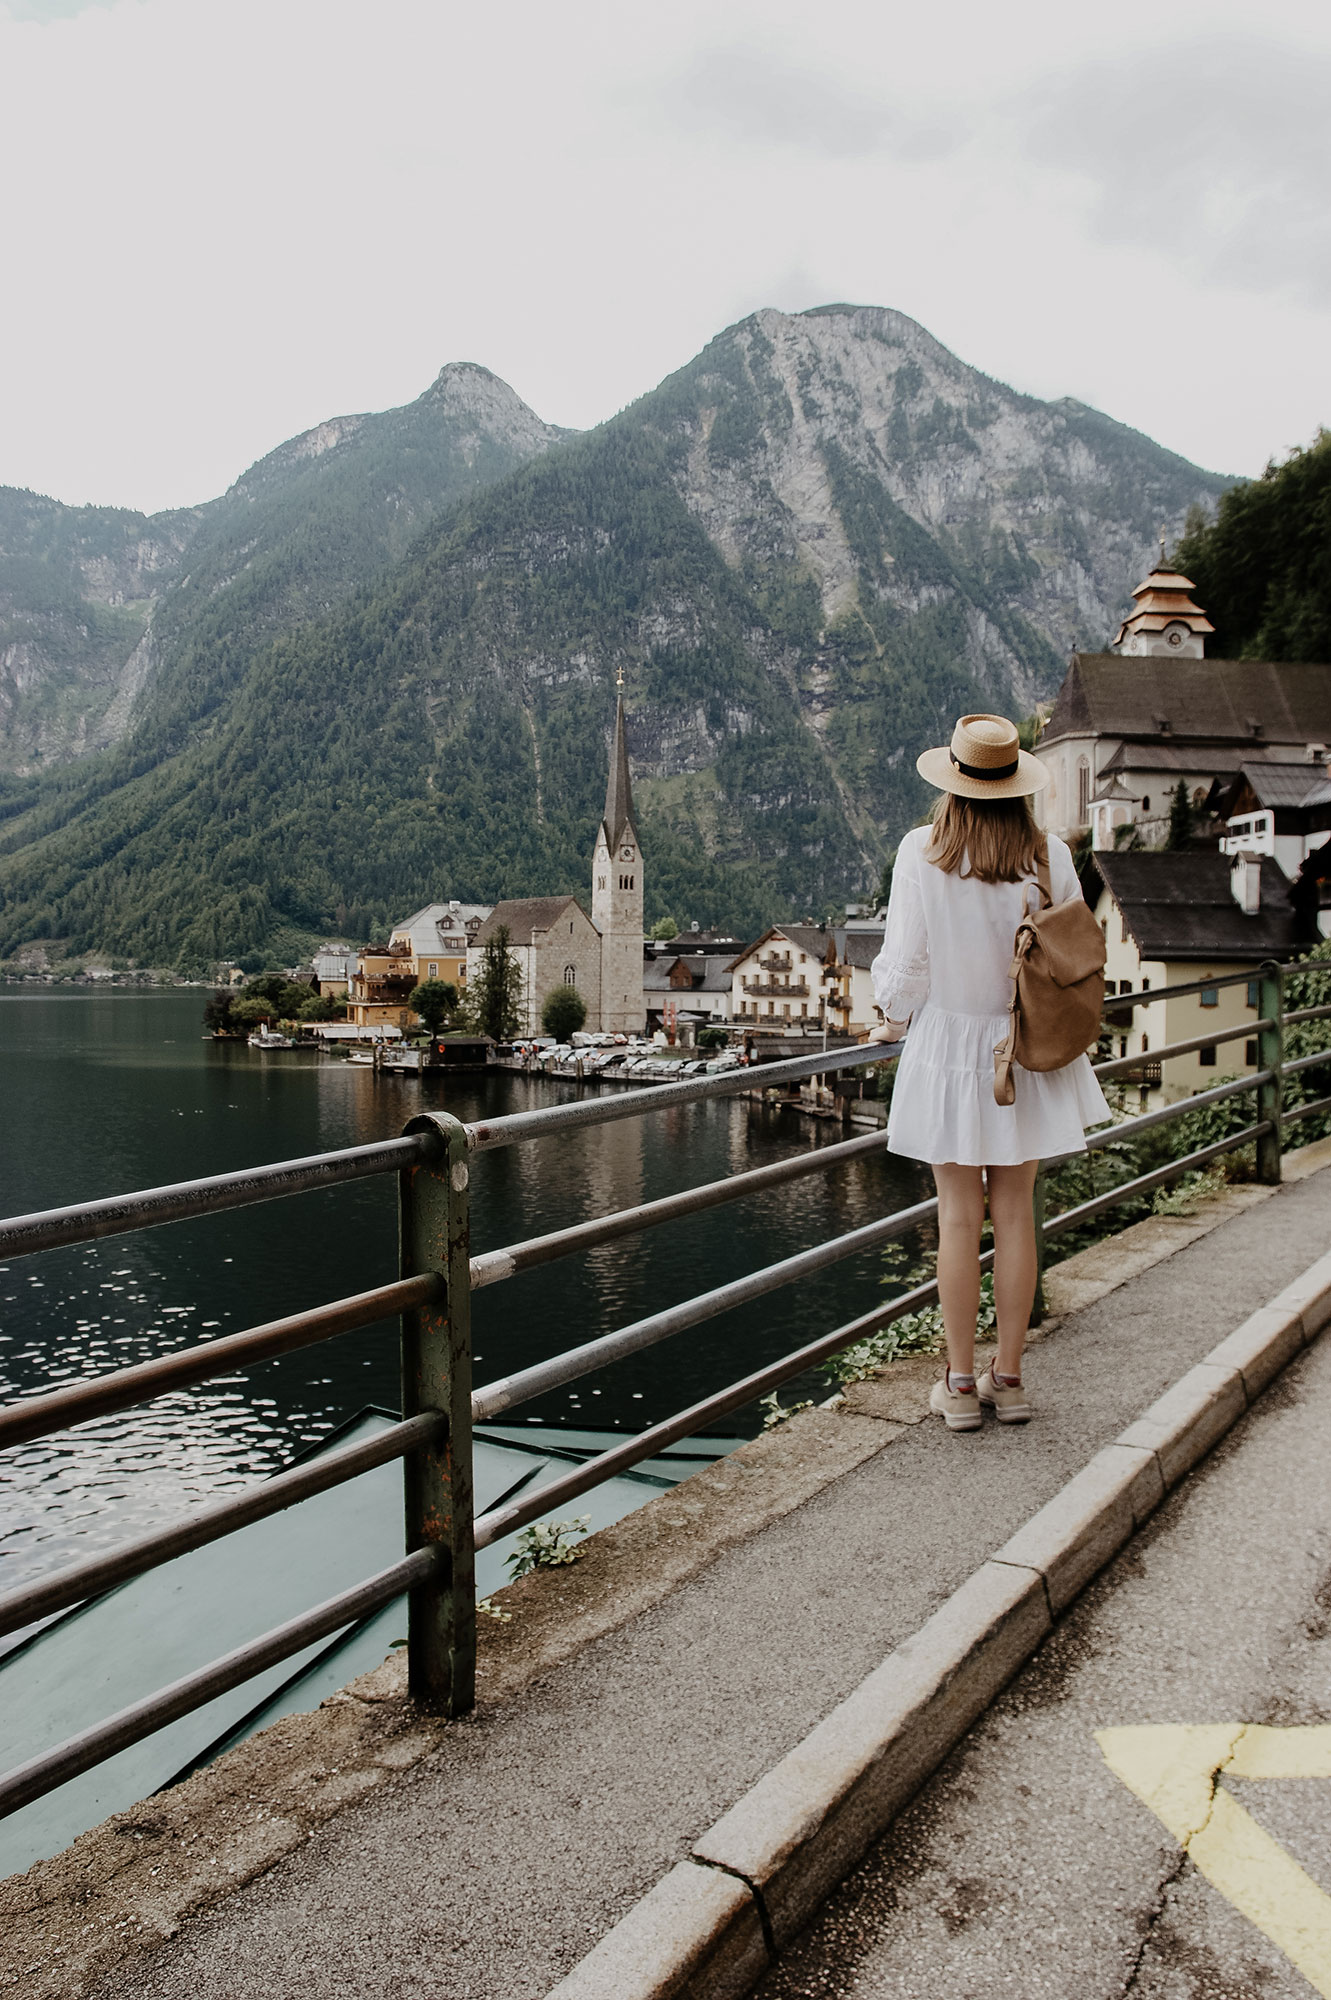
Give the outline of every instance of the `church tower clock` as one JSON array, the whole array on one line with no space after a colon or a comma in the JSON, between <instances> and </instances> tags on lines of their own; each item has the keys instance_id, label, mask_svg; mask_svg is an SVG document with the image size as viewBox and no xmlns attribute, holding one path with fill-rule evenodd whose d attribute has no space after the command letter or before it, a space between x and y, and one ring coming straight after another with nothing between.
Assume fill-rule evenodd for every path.
<instances>
[{"instance_id":1,"label":"church tower clock","mask_svg":"<svg viewBox=\"0 0 1331 2000\"><path fill-rule=\"evenodd\" d=\"M621 671L604 818L597 832L592 869L592 920L601 934L601 984L600 1025L604 1032L640 1033L645 1021L643 974L643 870L641 849L634 817L626 742Z\"/></svg>"}]
</instances>

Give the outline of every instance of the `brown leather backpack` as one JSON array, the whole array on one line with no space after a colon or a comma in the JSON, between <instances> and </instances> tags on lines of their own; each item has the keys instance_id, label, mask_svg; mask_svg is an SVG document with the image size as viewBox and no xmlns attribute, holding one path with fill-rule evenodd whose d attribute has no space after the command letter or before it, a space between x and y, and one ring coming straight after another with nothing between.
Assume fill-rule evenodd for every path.
<instances>
[{"instance_id":1,"label":"brown leather backpack","mask_svg":"<svg viewBox=\"0 0 1331 2000\"><path fill-rule=\"evenodd\" d=\"M1024 915L1015 933L1008 1035L995 1050L995 1100L1000 1106L1015 1103L1012 1063L1033 1071L1060 1070L1086 1052L1098 1036L1104 997L1105 938L1083 898L1053 906L1047 843L1042 839L1035 855L1041 907Z\"/></svg>"}]
</instances>

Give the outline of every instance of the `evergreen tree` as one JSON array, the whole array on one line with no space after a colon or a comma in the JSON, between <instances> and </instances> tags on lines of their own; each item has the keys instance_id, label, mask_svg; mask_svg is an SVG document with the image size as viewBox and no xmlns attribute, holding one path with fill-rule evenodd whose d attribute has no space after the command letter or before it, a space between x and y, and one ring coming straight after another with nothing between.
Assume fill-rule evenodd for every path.
<instances>
[{"instance_id":1,"label":"evergreen tree","mask_svg":"<svg viewBox=\"0 0 1331 2000\"><path fill-rule=\"evenodd\" d=\"M567 1042L573 1034L583 1028L587 1014L586 1002L574 986L562 985L555 988L546 996L542 1009L541 1021L543 1030L560 1042Z\"/></svg>"},{"instance_id":2,"label":"evergreen tree","mask_svg":"<svg viewBox=\"0 0 1331 2000\"><path fill-rule=\"evenodd\" d=\"M1171 798L1167 846L1170 850L1187 848L1190 844L1193 825L1193 810L1189 800L1186 783L1181 777L1172 794Z\"/></svg>"},{"instance_id":3,"label":"evergreen tree","mask_svg":"<svg viewBox=\"0 0 1331 2000\"><path fill-rule=\"evenodd\" d=\"M484 945L480 970L468 994L469 1012L477 1030L500 1042L511 1040L521 1029L522 970L509 948L510 931L501 923Z\"/></svg>"},{"instance_id":4,"label":"evergreen tree","mask_svg":"<svg viewBox=\"0 0 1331 2000\"><path fill-rule=\"evenodd\" d=\"M1237 486L1221 497L1213 524L1196 510L1172 559L1196 584L1196 597L1217 629L1208 649L1214 657L1319 662L1331 661L1331 433L1322 428L1307 450L1295 450L1283 464L1270 463L1261 478Z\"/></svg>"}]
</instances>

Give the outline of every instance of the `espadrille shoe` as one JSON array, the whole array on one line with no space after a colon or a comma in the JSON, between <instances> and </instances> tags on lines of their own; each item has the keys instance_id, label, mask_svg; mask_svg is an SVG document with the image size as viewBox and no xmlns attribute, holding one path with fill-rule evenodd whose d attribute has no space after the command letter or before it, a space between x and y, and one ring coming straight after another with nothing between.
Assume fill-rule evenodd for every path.
<instances>
[{"instance_id":1,"label":"espadrille shoe","mask_svg":"<svg viewBox=\"0 0 1331 2000\"><path fill-rule=\"evenodd\" d=\"M1032 1415L1032 1409L1023 1386L1019 1383L1014 1386L996 1384L991 1366L985 1369L977 1383L978 1401L992 1408L999 1423L1026 1423Z\"/></svg>"},{"instance_id":2,"label":"espadrille shoe","mask_svg":"<svg viewBox=\"0 0 1331 2000\"><path fill-rule=\"evenodd\" d=\"M981 1427L982 1413L976 1388L962 1392L953 1392L946 1374L932 1388L930 1396L930 1409L936 1413L942 1415L949 1430L973 1430Z\"/></svg>"}]
</instances>

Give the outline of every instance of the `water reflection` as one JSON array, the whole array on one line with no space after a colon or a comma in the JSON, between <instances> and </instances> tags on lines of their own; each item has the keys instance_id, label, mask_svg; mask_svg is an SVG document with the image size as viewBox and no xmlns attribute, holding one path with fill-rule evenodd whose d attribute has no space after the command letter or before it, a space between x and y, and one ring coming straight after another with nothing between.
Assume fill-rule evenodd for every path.
<instances>
[{"instance_id":1,"label":"water reflection","mask_svg":"<svg viewBox=\"0 0 1331 2000\"><path fill-rule=\"evenodd\" d=\"M562 1099L568 1086L515 1075L399 1078L294 1051L265 1054L200 1038L201 993L65 993L0 988L0 1087L11 1141L0 1160L0 1213L13 1213L393 1136L425 1105L470 1119ZM11 1399L381 1283L396 1273L395 1189L388 1177L0 1266L0 1396ZM0 1586L49 1565L68 1544L86 1552L279 1466L368 1403L398 1405L397 1327L385 1323L4 1455ZM918 1198L911 1169L876 1157L567 1260L476 1295L474 1322L479 1382L522 1366ZM696 1104L476 1157L473 1179L473 1245L490 1248L839 1139L842 1131L737 1099ZM638 1429L863 1309L878 1295L878 1260L868 1256L773 1295L518 1412L519 1420Z\"/></svg>"}]
</instances>

